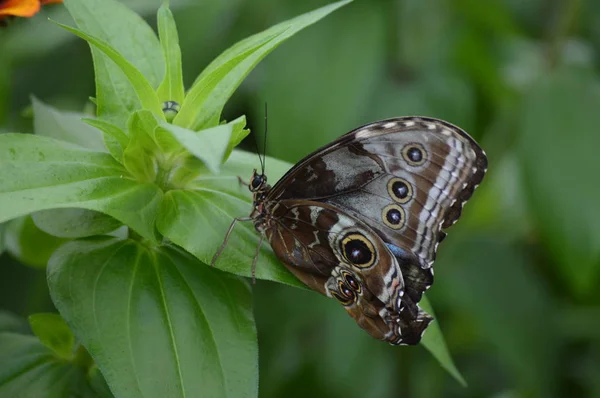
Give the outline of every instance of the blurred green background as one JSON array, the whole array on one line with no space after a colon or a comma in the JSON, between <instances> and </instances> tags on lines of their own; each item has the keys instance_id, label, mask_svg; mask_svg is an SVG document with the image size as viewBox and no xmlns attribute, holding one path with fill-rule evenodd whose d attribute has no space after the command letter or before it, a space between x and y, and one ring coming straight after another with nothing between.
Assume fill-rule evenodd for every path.
<instances>
[{"instance_id":1,"label":"blurred green background","mask_svg":"<svg viewBox=\"0 0 600 398\"><path fill-rule=\"evenodd\" d=\"M428 293L451 353L469 385L465 390L421 347L395 347L370 339L336 303L311 292L259 281L254 289L261 364L260 395L264 397L466 397L581 396L600 397L600 215L600 6L599 0L357 0L283 44L251 74L225 110L227 120L246 113L250 126L262 141L264 101L269 103L268 155L293 162L349 130L372 120L405 115L423 115L441 118L461 126L480 142L490 157L488 175L438 253L435 284ZM94 95L93 69L87 44L48 22L46 17L69 22L63 6L51 6L30 20L17 20L0 30L0 131L31 132L30 94L62 110L89 110L88 97ZM243 0L199 1L171 0L182 45L185 81L188 86L210 60L236 41L269 26L325 4L325 0ZM0 309L22 316L51 309L43 267L24 266L6 252L0 258ZM154 27L159 0L123 1L146 17ZM241 145L251 151L251 139Z\"/></svg>"}]
</instances>

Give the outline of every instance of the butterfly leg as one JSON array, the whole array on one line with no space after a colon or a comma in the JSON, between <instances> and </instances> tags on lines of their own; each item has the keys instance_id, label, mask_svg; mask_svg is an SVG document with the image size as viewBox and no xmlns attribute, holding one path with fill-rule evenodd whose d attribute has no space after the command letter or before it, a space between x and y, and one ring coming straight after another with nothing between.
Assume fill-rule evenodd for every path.
<instances>
[{"instance_id":1,"label":"butterfly leg","mask_svg":"<svg viewBox=\"0 0 600 398\"><path fill-rule=\"evenodd\" d=\"M243 177L237 176L237 180L238 179L240 185L248 187L247 186L250 184L246 182L241 178Z\"/></svg>"},{"instance_id":2,"label":"butterfly leg","mask_svg":"<svg viewBox=\"0 0 600 398\"><path fill-rule=\"evenodd\" d=\"M252 282L254 285L256 280L255 275L256 265L259 255L260 250L264 240L264 234L261 234L259 243L256 248L255 255L253 260L251 270L252 278Z\"/></svg>"},{"instance_id":3,"label":"butterfly leg","mask_svg":"<svg viewBox=\"0 0 600 398\"><path fill-rule=\"evenodd\" d=\"M223 242L221 246L217 252L216 252L211 261L211 266L214 266L215 263L218 258L219 257L226 246L228 242L228 240L234 228L236 223L239 221L251 221L253 217L243 217L239 218L235 218L232 222L227 232Z\"/></svg>"}]
</instances>

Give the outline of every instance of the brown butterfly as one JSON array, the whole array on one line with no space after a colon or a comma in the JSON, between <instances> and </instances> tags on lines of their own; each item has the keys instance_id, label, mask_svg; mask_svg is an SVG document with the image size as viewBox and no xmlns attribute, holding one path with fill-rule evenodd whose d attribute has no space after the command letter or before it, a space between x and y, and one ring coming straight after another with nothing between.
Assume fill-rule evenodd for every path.
<instances>
[{"instance_id":1,"label":"brown butterfly","mask_svg":"<svg viewBox=\"0 0 600 398\"><path fill-rule=\"evenodd\" d=\"M483 150L465 131L445 121L422 117L402 117L375 122L355 129L301 160L272 187L267 184L267 177L254 171L249 187L254 197L253 211L249 217L234 220L221 247L213 259L213 264L223 249L236 221L252 220L261 237L260 245L265 237L280 261L297 277L309 287L327 296L337 299L361 327L374 337L395 344L416 344L433 318L418 306L421 297L433 282L433 265L438 245L447 234L443 231L459 219L463 205L481 182L487 169L487 159Z\"/></svg>"}]
</instances>

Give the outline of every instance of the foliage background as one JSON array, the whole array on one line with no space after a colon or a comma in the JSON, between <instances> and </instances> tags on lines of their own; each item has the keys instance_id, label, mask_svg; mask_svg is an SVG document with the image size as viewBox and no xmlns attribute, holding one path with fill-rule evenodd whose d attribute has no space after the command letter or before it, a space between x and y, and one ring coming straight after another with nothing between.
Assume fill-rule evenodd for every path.
<instances>
[{"instance_id":1,"label":"foliage background","mask_svg":"<svg viewBox=\"0 0 600 398\"><path fill-rule=\"evenodd\" d=\"M600 3L594 1L438 0L371 0L352 3L282 45L251 74L225 110L226 120L246 113L251 128L261 137L264 101L269 103L268 155L292 162L360 124L387 117L416 114L443 118L466 129L484 146L490 159L489 174L440 250L436 264L436 283L428 293L453 357L470 386L465 390L421 347L395 348L371 339L333 302L315 294L274 283L260 282L253 288L260 349L260 395L265 397L296 396L396 397L400 396L600 396L600 298L595 287L600 280L600 177L599 135L600 115L599 55L600 45ZM0 54L0 130L31 132L30 94L61 109L81 111L95 87L88 45L45 21L47 16L64 21L64 10L53 6L31 20L20 21L1 33L12 37ZM295 15L323 5L325 1L234 0L218 1L171 1L180 36L186 87L209 61L235 41ZM0 259L0 309L22 316L52 310L43 269L23 266L5 252ZM124 1L147 17L152 26L159 1ZM251 150L251 140L242 145Z\"/></svg>"}]
</instances>

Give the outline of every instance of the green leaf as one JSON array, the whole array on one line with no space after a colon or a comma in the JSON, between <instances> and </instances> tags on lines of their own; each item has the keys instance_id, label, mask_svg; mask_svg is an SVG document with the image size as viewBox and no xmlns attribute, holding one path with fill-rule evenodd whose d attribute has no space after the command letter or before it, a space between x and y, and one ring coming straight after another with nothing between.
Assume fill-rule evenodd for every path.
<instances>
[{"instance_id":1,"label":"green leaf","mask_svg":"<svg viewBox=\"0 0 600 398\"><path fill-rule=\"evenodd\" d=\"M103 375L97 367L98 366L94 366L90 368L87 374L90 386L94 393L94 397L99 397L114 398L114 396L110 390Z\"/></svg>"},{"instance_id":2,"label":"green leaf","mask_svg":"<svg viewBox=\"0 0 600 398\"><path fill-rule=\"evenodd\" d=\"M82 121L82 115L76 113L59 111L52 107L43 103L33 96L32 101L34 113L34 130L36 134L57 139L75 144L91 150L100 151L106 151L101 133L96 129L89 126Z\"/></svg>"},{"instance_id":3,"label":"green leaf","mask_svg":"<svg viewBox=\"0 0 600 398\"><path fill-rule=\"evenodd\" d=\"M124 152L123 163L128 172L129 172L141 183L153 183L156 178L157 167L153 152L149 151L143 143L144 141L140 135L134 134L128 146Z\"/></svg>"},{"instance_id":4,"label":"green leaf","mask_svg":"<svg viewBox=\"0 0 600 398\"><path fill-rule=\"evenodd\" d=\"M424 347L436 358L442 367L460 383L463 387L467 387L467 384L463 377L457 368L450 354L438 322L435 319L428 327L423 336L421 342ZM435 314L426 296L423 296L420 305L424 311L435 317Z\"/></svg>"},{"instance_id":5,"label":"green leaf","mask_svg":"<svg viewBox=\"0 0 600 398\"><path fill-rule=\"evenodd\" d=\"M138 129L138 134L144 134L150 137L152 141L151 145L154 149L156 155L165 158L174 152L183 150L183 146L169 133L165 131L160 126L161 121L159 120L150 112L143 110L135 113L129 123L130 135L132 130Z\"/></svg>"},{"instance_id":6,"label":"green leaf","mask_svg":"<svg viewBox=\"0 0 600 398\"><path fill-rule=\"evenodd\" d=\"M169 8L168 3L165 2L158 10L158 27L159 35L166 67L166 73L162 82L157 91L160 101L174 101L180 104L184 101L184 88L182 72L181 55L177 30L173 16Z\"/></svg>"},{"instance_id":7,"label":"green leaf","mask_svg":"<svg viewBox=\"0 0 600 398\"><path fill-rule=\"evenodd\" d=\"M24 333L29 332L29 327L23 318L17 316L7 311L0 310L0 332L7 332Z\"/></svg>"},{"instance_id":8,"label":"green leaf","mask_svg":"<svg viewBox=\"0 0 600 398\"><path fill-rule=\"evenodd\" d=\"M98 390L93 389L86 374L87 369L75 363L60 359L49 349L33 336L7 332L2 332L0 336L0 397L34 397L59 398L76 396L93 398L98 396L105 397L110 395L98 395Z\"/></svg>"},{"instance_id":9,"label":"green leaf","mask_svg":"<svg viewBox=\"0 0 600 398\"><path fill-rule=\"evenodd\" d=\"M143 74L153 88L157 88L164 76L164 63L159 41L154 32L142 17L128 8L120 2L113 0L66 0L65 5L80 29L84 32L105 42L117 51L130 63ZM137 96L128 79L118 66L99 50L91 46L92 55L94 60L97 106L97 114L102 119L124 128L129 114L141 107Z\"/></svg>"},{"instance_id":10,"label":"green leaf","mask_svg":"<svg viewBox=\"0 0 600 398\"><path fill-rule=\"evenodd\" d=\"M155 33L142 16L129 8L121 2L114 0L65 0L64 2L69 12L77 24L80 30L105 42L121 54L143 74L153 87L158 87L165 73L165 69L159 41Z\"/></svg>"},{"instance_id":11,"label":"green leaf","mask_svg":"<svg viewBox=\"0 0 600 398\"><path fill-rule=\"evenodd\" d=\"M311 25L343 5L347 4L350 0L346 0L331 4L276 25L262 32L249 37L237 43L217 57L198 77L188 92L178 115L174 118L173 123L179 126L195 130L214 126L218 124L223 107L235 90L250 72L263 58L284 41L306 27Z\"/></svg>"},{"instance_id":12,"label":"green leaf","mask_svg":"<svg viewBox=\"0 0 600 398\"><path fill-rule=\"evenodd\" d=\"M140 110L133 113L130 117L128 123L128 130L129 136L139 135L141 137L145 137L145 145L150 149L155 150L156 147L154 131L160 122L152 112L145 110Z\"/></svg>"},{"instance_id":13,"label":"green leaf","mask_svg":"<svg viewBox=\"0 0 600 398\"><path fill-rule=\"evenodd\" d=\"M168 177L173 159L177 155L172 152L182 151L183 147L171 134L159 127L159 121L153 113L146 110L141 110L133 113L128 122L129 138L129 142L123 153L123 164L139 181L163 183L163 175L168 181Z\"/></svg>"},{"instance_id":14,"label":"green leaf","mask_svg":"<svg viewBox=\"0 0 600 398\"><path fill-rule=\"evenodd\" d=\"M24 264L35 267L45 267L50 257L57 248L67 240L50 235L36 227L30 216L25 216L8 222L5 239L6 250L14 257Z\"/></svg>"},{"instance_id":15,"label":"green leaf","mask_svg":"<svg viewBox=\"0 0 600 398\"><path fill-rule=\"evenodd\" d=\"M229 157L233 149L242 142L244 138L250 134L250 130L244 128L246 125L246 120L245 116L241 116L230 123L234 125L233 126L231 135L227 149L224 156L223 161L226 161Z\"/></svg>"},{"instance_id":16,"label":"green leaf","mask_svg":"<svg viewBox=\"0 0 600 398\"><path fill-rule=\"evenodd\" d=\"M164 119L161 103L152 86L143 74L117 51L107 43L93 36L87 34L82 31L63 24L58 23L56 24L85 40L100 50L112 60L121 70L127 77L128 81L133 87L143 109L149 110L159 117Z\"/></svg>"},{"instance_id":17,"label":"green leaf","mask_svg":"<svg viewBox=\"0 0 600 398\"><path fill-rule=\"evenodd\" d=\"M98 119L82 118L83 122L98 129L102 132L105 146L116 161L123 164L123 150L127 147L129 140L128 136L121 128L106 121Z\"/></svg>"},{"instance_id":18,"label":"green leaf","mask_svg":"<svg viewBox=\"0 0 600 398\"><path fill-rule=\"evenodd\" d=\"M600 273L600 212L597 207L600 194L600 179L597 174L600 169L600 158L597 153L600 142L598 127L600 123L600 80L579 70L565 68L551 74L542 75L534 86L529 90L520 109L518 152L525 179L524 186L532 213L537 222L541 236L552 258L557 264L561 278L576 295L583 296L594 293ZM577 264L575 272L573 264Z\"/></svg>"},{"instance_id":19,"label":"green leaf","mask_svg":"<svg viewBox=\"0 0 600 398\"><path fill-rule=\"evenodd\" d=\"M231 151L235 142L241 134L240 131L245 125L245 118L243 116L229 123L196 132L166 123L161 124L161 129L169 133L184 147L192 154L203 162L206 167L213 173L218 173L222 163L227 153ZM232 139L233 131L236 131L236 138Z\"/></svg>"},{"instance_id":20,"label":"green leaf","mask_svg":"<svg viewBox=\"0 0 600 398\"><path fill-rule=\"evenodd\" d=\"M156 117L149 111L135 111L130 117L128 123L128 128L130 140L123 153L123 163L127 170L133 174L139 181L146 182L151 182L155 181L158 170L158 161L156 157L159 152L158 147L154 139L154 131L158 124Z\"/></svg>"},{"instance_id":21,"label":"green leaf","mask_svg":"<svg viewBox=\"0 0 600 398\"><path fill-rule=\"evenodd\" d=\"M258 360L256 334L252 312L252 300L249 284L239 278L207 267L181 250L165 247L151 251L135 241L111 239L88 239L68 243L55 253L48 269L48 280L53 301L76 335L88 349L116 396L139 397L197 397L209 395L227 397L257 396Z\"/></svg>"},{"instance_id":22,"label":"green leaf","mask_svg":"<svg viewBox=\"0 0 600 398\"><path fill-rule=\"evenodd\" d=\"M99 212L83 209L78 209L59 209L45 210L33 213L31 216L36 226L43 231L53 236L72 239L104 234L113 231L122 226L122 223L107 215Z\"/></svg>"},{"instance_id":23,"label":"green leaf","mask_svg":"<svg viewBox=\"0 0 600 398\"><path fill-rule=\"evenodd\" d=\"M132 179L124 169L109 154L91 151L60 141L45 137L22 134L0 134L0 222L41 210L57 208L82 208L106 213L130 227L147 239L154 240L154 223L157 207L162 198L162 192L155 184L141 184Z\"/></svg>"},{"instance_id":24,"label":"green leaf","mask_svg":"<svg viewBox=\"0 0 600 398\"><path fill-rule=\"evenodd\" d=\"M37 313L29 316L29 323L33 332L45 346L51 349L58 357L69 361L73 358L75 342L75 337L63 319L58 314L50 313Z\"/></svg>"},{"instance_id":25,"label":"green leaf","mask_svg":"<svg viewBox=\"0 0 600 398\"><path fill-rule=\"evenodd\" d=\"M157 228L163 235L195 256L205 264L210 264L212 258L220 246L230 225L235 217L244 217L250 215L252 199L247 187L239 183L238 176L247 178L251 174L253 162L258 164L258 157L254 154L235 150L219 175L202 175L189 185L189 189L178 189L167 192L161 206L157 220ZM259 240L259 236L251 222L239 222L235 227L226 247L215 265L219 269L242 276L251 276L251 266ZM278 261L268 244L264 243L260 251L256 268L256 278L272 280L299 287L305 287ZM270 176L276 180L291 166L287 163L268 158Z\"/></svg>"}]
</instances>

